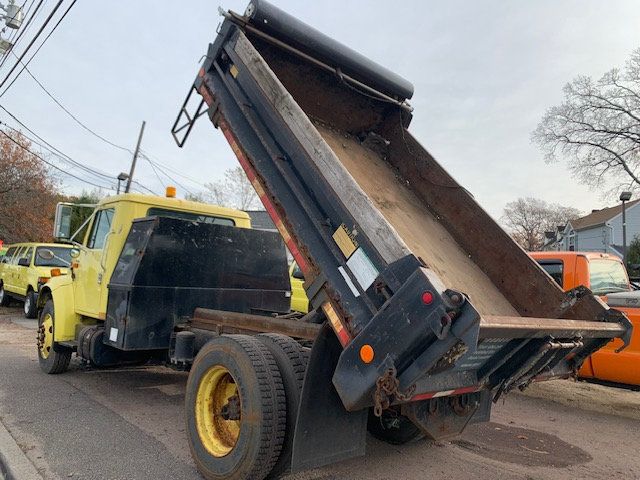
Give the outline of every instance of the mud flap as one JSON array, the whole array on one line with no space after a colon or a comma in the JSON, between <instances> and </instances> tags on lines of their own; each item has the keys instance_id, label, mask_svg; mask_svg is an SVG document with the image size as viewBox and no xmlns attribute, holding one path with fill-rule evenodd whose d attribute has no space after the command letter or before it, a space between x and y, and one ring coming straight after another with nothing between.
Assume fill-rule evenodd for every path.
<instances>
[{"instance_id":1,"label":"mud flap","mask_svg":"<svg viewBox=\"0 0 640 480\"><path fill-rule=\"evenodd\" d=\"M295 430L291 470L293 472L318 467L365 454L367 409L354 412L346 411L332 383L332 379L342 348L333 331L325 324L314 343L305 377Z\"/></svg>"}]
</instances>

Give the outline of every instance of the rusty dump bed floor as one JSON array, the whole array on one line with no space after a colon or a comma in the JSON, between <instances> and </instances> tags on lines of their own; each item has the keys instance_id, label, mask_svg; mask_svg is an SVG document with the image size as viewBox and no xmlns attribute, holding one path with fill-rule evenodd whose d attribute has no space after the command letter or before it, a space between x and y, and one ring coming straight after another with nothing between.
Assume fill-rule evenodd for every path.
<instances>
[{"instance_id":1,"label":"rusty dump bed floor","mask_svg":"<svg viewBox=\"0 0 640 480\"><path fill-rule=\"evenodd\" d=\"M363 146L358 140L315 121L315 126L346 168L415 255L419 256L438 276L447 288L455 289L466 293L482 315L519 316L517 312L494 284L470 258L449 233L430 212L405 183L398 179L394 170L379 154Z\"/></svg>"}]
</instances>

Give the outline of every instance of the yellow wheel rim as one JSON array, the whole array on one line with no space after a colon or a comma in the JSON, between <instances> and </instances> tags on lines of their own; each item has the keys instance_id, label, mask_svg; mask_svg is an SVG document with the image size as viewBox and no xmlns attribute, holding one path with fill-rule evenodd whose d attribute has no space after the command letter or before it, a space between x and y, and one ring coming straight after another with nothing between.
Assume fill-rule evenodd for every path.
<instances>
[{"instance_id":1,"label":"yellow wheel rim","mask_svg":"<svg viewBox=\"0 0 640 480\"><path fill-rule=\"evenodd\" d=\"M201 443L210 454L216 457L222 457L228 454L235 446L239 437L241 420L236 418L240 418L240 406L238 389L235 381L229 371L221 365L216 365L209 368L201 378L196 395L195 414L196 426Z\"/></svg>"},{"instance_id":2,"label":"yellow wheel rim","mask_svg":"<svg viewBox=\"0 0 640 480\"><path fill-rule=\"evenodd\" d=\"M47 359L51 351L53 344L53 319L52 314L48 313L44 315L43 320L41 327L41 337L42 339L40 347L40 354L42 358Z\"/></svg>"}]
</instances>

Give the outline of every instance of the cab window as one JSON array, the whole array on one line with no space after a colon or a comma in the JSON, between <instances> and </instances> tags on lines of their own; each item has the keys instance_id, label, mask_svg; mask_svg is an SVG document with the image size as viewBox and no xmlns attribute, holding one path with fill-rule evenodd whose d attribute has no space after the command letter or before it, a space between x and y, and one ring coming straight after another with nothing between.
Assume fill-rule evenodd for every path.
<instances>
[{"instance_id":1,"label":"cab window","mask_svg":"<svg viewBox=\"0 0 640 480\"><path fill-rule=\"evenodd\" d=\"M563 283L563 263L560 261L539 261L540 266L556 281L560 287L564 288Z\"/></svg>"},{"instance_id":2,"label":"cab window","mask_svg":"<svg viewBox=\"0 0 640 480\"><path fill-rule=\"evenodd\" d=\"M33 247L29 247L24 250L23 251L20 256L20 259L25 259L29 261L30 264L33 252Z\"/></svg>"},{"instance_id":3,"label":"cab window","mask_svg":"<svg viewBox=\"0 0 640 480\"><path fill-rule=\"evenodd\" d=\"M17 249L17 247L9 247L5 255L2 259L2 263L10 263L12 258L15 253Z\"/></svg>"},{"instance_id":4,"label":"cab window","mask_svg":"<svg viewBox=\"0 0 640 480\"><path fill-rule=\"evenodd\" d=\"M186 212L157 208L150 208L147 213L147 216L158 216L192 221L202 223L231 226L235 226L235 223L233 219L197 213Z\"/></svg>"},{"instance_id":5,"label":"cab window","mask_svg":"<svg viewBox=\"0 0 640 480\"><path fill-rule=\"evenodd\" d=\"M25 247L17 247L17 249L14 256L13 257L10 261L10 264L14 265L18 265L17 264L22 255L22 253L25 249Z\"/></svg>"},{"instance_id":6,"label":"cab window","mask_svg":"<svg viewBox=\"0 0 640 480\"><path fill-rule=\"evenodd\" d=\"M106 238L111 228L114 213L114 209L105 209L97 212L92 226L87 245L88 249L102 249L104 246Z\"/></svg>"},{"instance_id":7,"label":"cab window","mask_svg":"<svg viewBox=\"0 0 640 480\"><path fill-rule=\"evenodd\" d=\"M630 289L627 275L624 267L622 263L618 261L607 259L593 259L589 261L590 273L590 288L594 294L603 295L610 293L626 291Z\"/></svg>"}]
</instances>

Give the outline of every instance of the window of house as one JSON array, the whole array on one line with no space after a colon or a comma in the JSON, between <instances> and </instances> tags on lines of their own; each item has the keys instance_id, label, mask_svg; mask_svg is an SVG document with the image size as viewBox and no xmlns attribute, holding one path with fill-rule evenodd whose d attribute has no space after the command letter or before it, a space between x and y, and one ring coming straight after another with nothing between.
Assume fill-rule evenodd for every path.
<instances>
[{"instance_id":1,"label":"window of house","mask_svg":"<svg viewBox=\"0 0 640 480\"><path fill-rule=\"evenodd\" d=\"M97 212L92 227L87 246L90 249L100 249L104 247L105 241L108 234L111 228L114 212L114 208L110 209L105 209Z\"/></svg>"},{"instance_id":2,"label":"window of house","mask_svg":"<svg viewBox=\"0 0 640 480\"><path fill-rule=\"evenodd\" d=\"M542 268L557 282L560 287L564 288L563 283L563 265L562 261L558 260L552 261L540 261L539 263Z\"/></svg>"}]
</instances>

